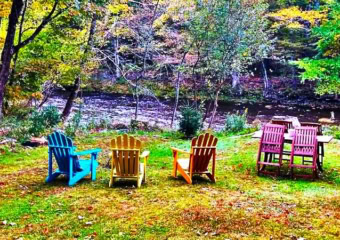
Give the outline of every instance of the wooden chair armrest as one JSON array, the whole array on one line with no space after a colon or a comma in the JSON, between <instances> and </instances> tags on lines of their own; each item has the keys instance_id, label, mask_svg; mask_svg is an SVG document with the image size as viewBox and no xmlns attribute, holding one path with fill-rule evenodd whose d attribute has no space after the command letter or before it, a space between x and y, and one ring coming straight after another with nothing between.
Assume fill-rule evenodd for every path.
<instances>
[{"instance_id":1,"label":"wooden chair armrest","mask_svg":"<svg viewBox=\"0 0 340 240\"><path fill-rule=\"evenodd\" d=\"M141 158L145 158L149 156L150 155L150 151L144 151L140 156Z\"/></svg>"},{"instance_id":2,"label":"wooden chair armrest","mask_svg":"<svg viewBox=\"0 0 340 240\"><path fill-rule=\"evenodd\" d=\"M171 148L173 152L177 152L187 154L192 154L188 151L182 150L177 148L171 147Z\"/></svg>"},{"instance_id":3,"label":"wooden chair armrest","mask_svg":"<svg viewBox=\"0 0 340 240\"><path fill-rule=\"evenodd\" d=\"M98 149L92 149L79 152L75 152L71 155L73 156L77 156L88 155L101 152L101 149L97 148Z\"/></svg>"}]
</instances>

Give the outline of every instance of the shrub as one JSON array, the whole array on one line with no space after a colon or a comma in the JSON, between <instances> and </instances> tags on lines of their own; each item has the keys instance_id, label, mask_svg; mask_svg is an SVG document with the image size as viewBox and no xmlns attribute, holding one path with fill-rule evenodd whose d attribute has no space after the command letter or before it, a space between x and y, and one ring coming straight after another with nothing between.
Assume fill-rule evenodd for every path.
<instances>
[{"instance_id":1,"label":"shrub","mask_svg":"<svg viewBox=\"0 0 340 240\"><path fill-rule=\"evenodd\" d=\"M328 127L323 131L325 135L331 135L336 139L340 140L340 126L332 126Z\"/></svg>"},{"instance_id":2,"label":"shrub","mask_svg":"<svg viewBox=\"0 0 340 240\"><path fill-rule=\"evenodd\" d=\"M139 131L137 130L146 131L150 131L151 129L148 122L140 121L132 119L131 119L129 127L129 131L134 132Z\"/></svg>"},{"instance_id":3,"label":"shrub","mask_svg":"<svg viewBox=\"0 0 340 240\"><path fill-rule=\"evenodd\" d=\"M237 133L242 131L246 128L247 124L247 108L243 114L241 114L238 112L235 113L237 114L228 114L226 118L225 127L225 131L231 133Z\"/></svg>"},{"instance_id":4,"label":"shrub","mask_svg":"<svg viewBox=\"0 0 340 240\"><path fill-rule=\"evenodd\" d=\"M92 119L84 126L83 127L87 130L85 131L90 131L102 129L110 129L112 127L109 118L101 118L100 120Z\"/></svg>"},{"instance_id":5,"label":"shrub","mask_svg":"<svg viewBox=\"0 0 340 240\"><path fill-rule=\"evenodd\" d=\"M4 119L0 124L0 129L4 129L7 133L6 132L6 137L13 138L17 140L18 142L22 143L27 141L33 136L37 137L48 132L52 128L58 125L61 120L60 116L56 107L50 106L45 108L41 111L34 110L29 117L24 118L23 116L11 117Z\"/></svg>"},{"instance_id":6,"label":"shrub","mask_svg":"<svg viewBox=\"0 0 340 240\"><path fill-rule=\"evenodd\" d=\"M27 141L30 139L31 135L28 130L32 127L32 122L26 119L27 120L18 120L20 119L13 117L9 117L11 118L5 118L0 124L0 129L3 129L5 133L3 137L11 138L15 139L19 142L22 143Z\"/></svg>"},{"instance_id":7,"label":"shrub","mask_svg":"<svg viewBox=\"0 0 340 240\"><path fill-rule=\"evenodd\" d=\"M69 137L73 139L74 139L78 130L80 126L80 122L82 118L82 114L81 111L78 111L72 118L70 122L66 127L65 130L65 134Z\"/></svg>"},{"instance_id":8,"label":"shrub","mask_svg":"<svg viewBox=\"0 0 340 240\"><path fill-rule=\"evenodd\" d=\"M57 108L53 106L48 106L50 107L45 107L41 112L35 111L33 111L33 112L29 119L32 123L32 125L28 131L33 136L37 137L44 133L48 130L56 126L61 120L59 113Z\"/></svg>"},{"instance_id":9,"label":"shrub","mask_svg":"<svg viewBox=\"0 0 340 240\"><path fill-rule=\"evenodd\" d=\"M182 116L180 120L180 126L179 131L185 134L186 137L190 137L196 135L197 131L199 130L201 126L202 118L201 112L191 107L183 107L180 111Z\"/></svg>"},{"instance_id":10,"label":"shrub","mask_svg":"<svg viewBox=\"0 0 340 240\"><path fill-rule=\"evenodd\" d=\"M53 106L49 106L45 108L44 108L42 112L42 114L45 120L46 125L48 128L52 128L58 125L61 120L61 117L58 111L57 107Z\"/></svg>"}]
</instances>

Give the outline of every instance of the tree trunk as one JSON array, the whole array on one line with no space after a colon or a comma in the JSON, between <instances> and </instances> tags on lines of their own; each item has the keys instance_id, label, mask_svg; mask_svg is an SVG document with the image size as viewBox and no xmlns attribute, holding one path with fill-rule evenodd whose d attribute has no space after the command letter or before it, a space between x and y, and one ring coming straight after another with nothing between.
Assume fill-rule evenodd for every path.
<instances>
[{"instance_id":1,"label":"tree trunk","mask_svg":"<svg viewBox=\"0 0 340 240\"><path fill-rule=\"evenodd\" d=\"M264 81L264 87L263 96L266 97L271 95L272 87L272 85L270 79L269 80L267 72L266 67L263 59L262 62L263 71Z\"/></svg>"},{"instance_id":2,"label":"tree trunk","mask_svg":"<svg viewBox=\"0 0 340 240\"><path fill-rule=\"evenodd\" d=\"M295 66L292 65L291 67L292 73L292 87L293 89L297 89L298 81L297 77L296 76L296 70ZM294 59L294 56L291 56L291 61L294 61L295 57Z\"/></svg>"},{"instance_id":3,"label":"tree trunk","mask_svg":"<svg viewBox=\"0 0 340 240\"><path fill-rule=\"evenodd\" d=\"M39 102L38 109L41 109L44 104L46 103L50 96L51 95L48 95L44 96L44 97L40 103Z\"/></svg>"},{"instance_id":4,"label":"tree trunk","mask_svg":"<svg viewBox=\"0 0 340 240\"><path fill-rule=\"evenodd\" d=\"M173 124L175 120L179 101L180 84L181 82L181 73L178 69L177 75L176 86L176 94L175 103L174 107L171 121L170 128L173 128ZM185 58L188 52L188 51L183 54L183 55L180 66L182 66L185 61Z\"/></svg>"},{"instance_id":5,"label":"tree trunk","mask_svg":"<svg viewBox=\"0 0 340 240\"><path fill-rule=\"evenodd\" d=\"M119 56L119 39L120 38L116 37L115 46L115 59L116 65L115 63L116 69L116 79L120 78L121 76L120 68L119 67L120 63Z\"/></svg>"},{"instance_id":6,"label":"tree trunk","mask_svg":"<svg viewBox=\"0 0 340 240\"><path fill-rule=\"evenodd\" d=\"M81 81L80 76L77 76L75 80L74 84L67 101L63 111L62 116L63 121L67 121L66 120L70 114L73 106L73 103L77 96L80 89L80 87ZM84 54L82 62L80 64L82 69L86 61L86 56L90 48L93 44L93 38L96 28L97 15L93 13L90 29L87 45L84 51Z\"/></svg>"},{"instance_id":7,"label":"tree trunk","mask_svg":"<svg viewBox=\"0 0 340 240\"><path fill-rule=\"evenodd\" d=\"M19 29L18 42L18 44L20 44L22 40L23 30L23 25L25 20L25 16L27 8L27 1L29 0L25 0L23 8L22 13ZM19 54L20 49L18 49L15 54L14 57L13 62L13 66L10 79L8 80L10 81L9 85L13 85L13 83L16 67L17 62Z\"/></svg>"},{"instance_id":8,"label":"tree trunk","mask_svg":"<svg viewBox=\"0 0 340 240\"><path fill-rule=\"evenodd\" d=\"M203 125L208 116L209 113L212 105L213 105L213 99L212 96L209 100L209 103L205 111L202 121L202 127L203 129Z\"/></svg>"},{"instance_id":9,"label":"tree trunk","mask_svg":"<svg viewBox=\"0 0 340 240\"><path fill-rule=\"evenodd\" d=\"M232 75L232 88L237 95L241 95L242 91L241 93L240 80L240 74L237 72L233 72Z\"/></svg>"},{"instance_id":10,"label":"tree trunk","mask_svg":"<svg viewBox=\"0 0 340 240\"><path fill-rule=\"evenodd\" d=\"M77 96L80 89L80 79L78 76L75 81L72 89L65 106L62 115L62 119L65 121L67 119L71 112L73 105L73 103Z\"/></svg>"},{"instance_id":11,"label":"tree trunk","mask_svg":"<svg viewBox=\"0 0 340 240\"><path fill-rule=\"evenodd\" d=\"M179 100L180 84L180 73L178 73L177 78L176 84L176 88L175 92L176 90L175 104L173 110L173 112L170 126L171 130L173 128L173 124L175 120L176 116L177 109L178 107Z\"/></svg>"},{"instance_id":12,"label":"tree trunk","mask_svg":"<svg viewBox=\"0 0 340 240\"><path fill-rule=\"evenodd\" d=\"M22 0L13 0L12 5L11 12L9 16L7 32L5 43L2 52L1 56L0 75L0 120L3 116L3 105L5 89L9 79L10 73L10 68L11 62L15 53L28 44L34 40L36 36L40 33L49 22L56 18L66 10L67 8L60 10L53 16L56 10L60 0L55 0L53 7L49 14L45 17L41 23L35 30L30 37L21 42L14 46L14 42L16 31L16 26L18 22L23 5L24 5Z\"/></svg>"},{"instance_id":13,"label":"tree trunk","mask_svg":"<svg viewBox=\"0 0 340 240\"><path fill-rule=\"evenodd\" d=\"M160 0L158 0L154 9L152 18L149 27L150 33L151 34L147 36L147 39L144 50L143 63L143 67L142 71L141 76L136 79L135 89L136 99L135 118L136 121L138 117L139 105L139 91L138 93L139 81L140 79L144 79L146 70L146 63L147 57L149 50L149 48L153 38L153 24L156 18L157 12L159 6Z\"/></svg>"},{"instance_id":14,"label":"tree trunk","mask_svg":"<svg viewBox=\"0 0 340 240\"><path fill-rule=\"evenodd\" d=\"M151 43L151 39L148 39L148 40L145 47L144 51L143 62L143 67L142 71L141 76L137 77L135 85L136 104L135 111L135 119L136 121L138 117L139 105L139 94L138 90L139 86L139 81L140 79L144 79L145 74L146 70L146 62L149 49L149 44Z\"/></svg>"},{"instance_id":15,"label":"tree trunk","mask_svg":"<svg viewBox=\"0 0 340 240\"><path fill-rule=\"evenodd\" d=\"M200 52L198 49L197 56L197 60L194 65L193 68L192 73L194 81L194 105L197 111L198 107L198 103L196 102L198 102L197 95L197 83L200 78L199 72L198 74L196 71L196 69L198 64L200 60Z\"/></svg>"},{"instance_id":16,"label":"tree trunk","mask_svg":"<svg viewBox=\"0 0 340 240\"><path fill-rule=\"evenodd\" d=\"M214 122L217 109L218 105L219 94L221 89L220 87L219 87L216 92L214 101L214 105L212 114L209 124L208 128L211 128L213 126Z\"/></svg>"},{"instance_id":17,"label":"tree trunk","mask_svg":"<svg viewBox=\"0 0 340 240\"><path fill-rule=\"evenodd\" d=\"M16 26L18 22L23 5L23 4L22 0L13 0L11 11L9 18L7 32L7 34L2 52L1 58L0 73L0 119L4 118L3 117L3 103L6 85L8 81L10 72L10 67L11 63L14 53L14 42L16 30Z\"/></svg>"},{"instance_id":18,"label":"tree trunk","mask_svg":"<svg viewBox=\"0 0 340 240\"><path fill-rule=\"evenodd\" d=\"M135 115L134 120L137 120L138 116L139 106L139 100L138 85L138 79L136 82L135 90L136 100Z\"/></svg>"}]
</instances>

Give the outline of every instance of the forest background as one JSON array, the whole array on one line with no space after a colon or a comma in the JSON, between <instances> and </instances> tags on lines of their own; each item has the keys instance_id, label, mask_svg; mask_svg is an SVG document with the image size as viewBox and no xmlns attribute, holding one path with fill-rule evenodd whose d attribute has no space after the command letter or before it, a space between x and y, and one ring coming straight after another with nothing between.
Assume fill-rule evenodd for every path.
<instances>
[{"instance_id":1,"label":"forest background","mask_svg":"<svg viewBox=\"0 0 340 240\"><path fill-rule=\"evenodd\" d=\"M278 99L302 98L313 103L315 99L337 100L340 89L339 69L340 65L340 2L331 0L215 0L211 1L197 0L180 1L160 0L2 0L0 4L0 50L1 54L0 77L0 118L16 117L25 118L37 112L57 89L66 91L68 98L61 114L62 121L67 120L80 91L91 91L126 94L132 94L135 100L134 120L138 120L140 96L150 96L154 98L170 98L174 99L171 127L176 119L179 101L184 99L191 101L193 107L198 110L204 106L209 127L213 126L219 101L228 98L238 99L251 98L257 101L274 101Z\"/></svg>"}]
</instances>

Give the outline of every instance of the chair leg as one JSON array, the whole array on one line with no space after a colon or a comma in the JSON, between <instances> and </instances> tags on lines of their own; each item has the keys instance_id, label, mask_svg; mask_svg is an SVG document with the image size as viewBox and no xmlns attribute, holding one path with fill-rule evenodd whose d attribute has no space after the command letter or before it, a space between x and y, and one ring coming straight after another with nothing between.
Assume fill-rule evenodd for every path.
<instances>
[{"instance_id":1,"label":"chair leg","mask_svg":"<svg viewBox=\"0 0 340 240\"><path fill-rule=\"evenodd\" d=\"M177 151L173 151L173 169L172 176L176 178L177 177L178 163L177 161L178 157L178 153Z\"/></svg>"},{"instance_id":2,"label":"chair leg","mask_svg":"<svg viewBox=\"0 0 340 240\"><path fill-rule=\"evenodd\" d=\"M47 177L45 181L46 181L46 183L52 182L54 180L61 174L57 172L56 172L54 173L53 173Z\"/></svg>"},{"instance_id":3,"label":"chair leg","mask_svg":"<svg viewBox=\"0 0 340 240\"><path fill-rule=\"evenodd\" d=\"M261 161L261 154L262 156L260 149L257 156L256 168L257 166L257 173L259 177L260 171L260 166L259 162Z\"/></svg>"},{"instance_id":4,"label":"chair leg","mask_svg":"<svg viewBox=\"0 0 340 240\"><path fill-rule=\"evenodd\" d=\"M109 187L112 187L115 182L116 179L112 177L110 180L109 185Z\"/></svg>"},{"instance_id":5,"label":"chair leg","mask_svg":"<svg viewBox=\"0 0 340 240\"><path fill-rule=\"evenodd\" d=\"M275 160L275 154L270 153L269 156L269 160L267 161L271 163L273 161L273 157Z\"/></svg>"},{"instance_id":6,"label":"chair leg","mask_svg":"<svg viewBox=\"0 0 340 240\"><path fill-rule=\"evenodd\" d=\"M266 167L266 165L262 165L262 167L260 163L259 163L261 160L261 152L258 157L258 165L257 163L258 171L258 176L260 176L261 171L264 171ZM262 161L267 162L268 160L268 153L264 153L264 160Z\"/></svg>"},{"instance_id":7,"label":"chair leg","mask_svg":"<svg viewBox=\"0 0 340 240\"><path fill-rule=\"evenodd\" d=\"M258 164L258 175L260 175L261 171L264 171L266 167L266 165L262 165L261 167L261 164ZM262 161L267 162L268 160L268 153L264 153L264 160ZM261 160L261 156L259 156L259 162Z\"/></svg>"},{"instance_id":8,"label":"chair leg","mask_svg":"<svg viewBox=\"0 0 340 240\"><path fill-rule=\"evenodd\" d=\"M181 174L184 178L188 184L192 184L192 180L188 174L187 175L184 171L182 172L181 173Z\"/></svg>"},{"instance_id":9,"label":"chair leg","mask_svg":"<svg viewBox=\"0 0 340 240\"><path fill-rule=\"evenodd\" d=\"M293 168L294 160L294 150L292 146L292 151L291 153L289 165L290 169L290 176L292 180L294 177L294 166Z\"/></svg>"},{"instance_id":10,"label":"chair leg","mask_svg":"<svg viewBox=\"0 0 340 240\"><path fill-rule=\"evenodd\" d=\"M192 179L188 173L186 173L177 163L178 170L183 177L186 181L188 184L192 184Z\"/></svg>"},{"instance_id":11,"label":"chair leg","mask_svg":"<svg viewBox=\"0 0 340 240\"><path fill-rule=\"evenodd\" d=\"M294 177L294 169L292 166L290 169L290 176L292 180Z\"/></svg>"},{"instance_id":12,"label":"chair leg","mask_svg":"<svg viewBox=\"0 0 340 240\"><path fill-rule=\"evenodd\" d=\"M72 186L78 181L75 179L70 177L68 184L68 186Z\"/></svg>"},{"instance_id":13,"label":"chair leg","mask_svg":"<svg viewBox=\"0 0 340 240\"><path fill-rule=\"evenodd\" d=\"M322 143L320 143L320 160L319 158L321 166L323 166L323 162L324 152L324 144Z\"/></svg>"},{"instance_id":14,"label":"chair leg","mask_svg":"<svg viewBox=\"0 0 340 240\"><path fill-rule=\"evenodd\" d=\"M98 165L97 160L96 162L97 154L92 154L91 157L91 180L94 181L96 180L96 169Z\"/></svg>"},{"instance_id":15,"label":"chair leg","mask_svg":"<svg viewBox=\"0 0 340 240\"><path fill-rule=\"evenodd\" d=\"M92 167L91 174L91 180L94 181L96 180L96 167Z\"/></svg>"},{"instance_id":16,"label":"chair leg","mask_svg":"<svg viewBox=\"0 0 340 240\"><path fill-rule=\"evenodd\" d=\"M144 170L143 181L145 184L146 180L146 165L144 165Z\"/></svg>"},{"instance_id":17,"label":"chair leg","mask_svg":"<svg viewBox=\"0 0 340 240\"><path fill-rule=\"evenodd\" d=\"M137 188L140 188L143 180L143 176L140 176L137 180Z\"/></svg>"},{"instance_id":18,"label":"chair leg","mask_svg":"<svg viewBox=\"0 0 340 240\"><path fill-rule=\"evenodd\" d=\"M216 181L215 177L210 173L205 174L207 175L210 180L214 183L216 183Z\"/></svg>"},{"instance_id":19,"label":"chair leg","mask_svg":"<svg viewBox=\"0 0 340 240\"><path fill-rule=\"evenodd\" d=\"M177 160L175 163L174 161L173 171L173 175L172 173L173 177L177 178L177 174L178 166Z\"/></svg>"},{"instance_id":20,"label":"chair leg","mask_svg":"<svg viewBox=\"0 0 340 240\"><path fill-rule=\"evenodd\" d=\"M314 182L317 177L317 172L314 168L313 171L313 178L312 178Z\"/></svg>"},{"instance_id":21,"label":"chair leg","mask_svg":"<svg viewBox=\"0 0 340 240\"><path fill-rule=\"evenodd\" d=\"M146 173L144 172L143 178L142 182L145 183L146 181Z\"/></svg>"}]
</instances>

